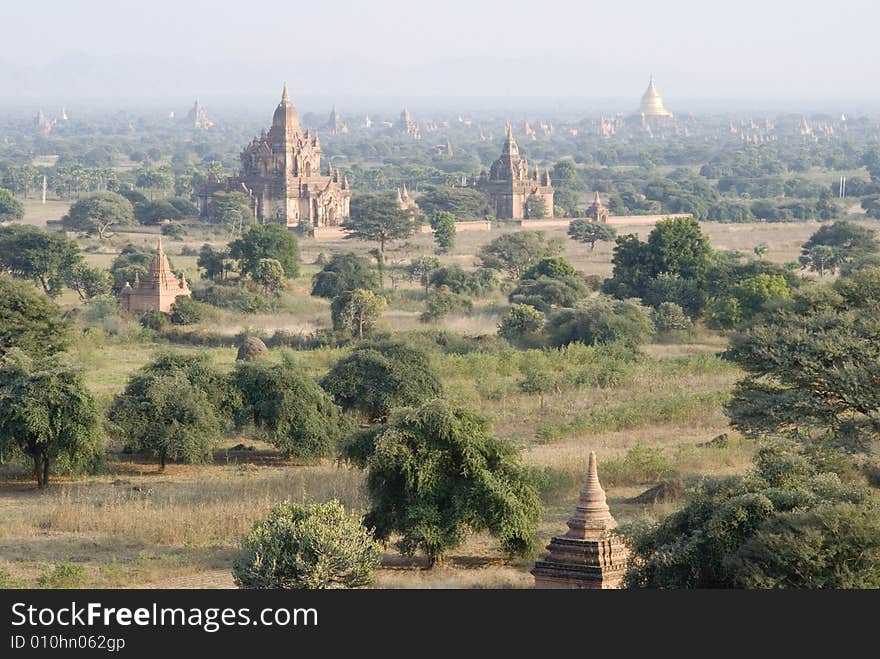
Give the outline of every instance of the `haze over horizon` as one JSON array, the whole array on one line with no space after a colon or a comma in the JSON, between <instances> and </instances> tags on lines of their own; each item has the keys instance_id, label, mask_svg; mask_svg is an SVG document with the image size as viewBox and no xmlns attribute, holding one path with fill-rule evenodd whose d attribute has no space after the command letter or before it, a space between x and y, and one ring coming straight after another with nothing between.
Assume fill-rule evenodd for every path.
<instances>
[{"instance_id":1,"label":"haze over horizon","mask_svg":"<svg viewBox=\"0 0 880 659\"><path fill-rule=\"evenodd\" d=\"M17 3L3 9L10 29L0 48L0 106L38 103L163 104L196 98L230 106L277 98L282 80L288 81L296 101L320 105L330 102L379 108L464 99L479 107L522 106L571 107L590 98L606 110L634 108L652 72L672 111L735 109L820 110L832 112L880 107L880 92L875 85L874 28L880 21L880 6L864 0L856 0L840 8L816 1L770 3L745 0L725 11L696 0L669 0L663 3L559 1L545 7L519 0L475 2L452 0L432 6L401 0L296 5L275 0L253 0L247 3L155 0L147 6L128 0L87 0L76 3L51 0L38 4Z\"/></svg>"}]
</instances>

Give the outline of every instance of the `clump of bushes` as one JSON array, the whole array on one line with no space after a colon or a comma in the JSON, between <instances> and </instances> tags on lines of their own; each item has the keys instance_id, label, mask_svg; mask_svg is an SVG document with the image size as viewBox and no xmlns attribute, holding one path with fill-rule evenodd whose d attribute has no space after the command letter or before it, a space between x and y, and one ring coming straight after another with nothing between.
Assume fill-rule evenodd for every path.
<instances>
[{"instance_id":1,"label":"clump of bushes","mask_svg":"<svg viewBox=\"0 0 880 659\"><path fill-rule=\"evenodd\" d=\"M258 521L242 542L240 554L233 566L233 576L237 587L255 589L308 589L353 588L369 585L373 578L373 571L379 566L382 553L381 546L364 526L360 517L347 513L341 503L335 500L324 504L302 505L286 502L278 503L270 510L266 519Z\"/></svg>"}]
</instances>

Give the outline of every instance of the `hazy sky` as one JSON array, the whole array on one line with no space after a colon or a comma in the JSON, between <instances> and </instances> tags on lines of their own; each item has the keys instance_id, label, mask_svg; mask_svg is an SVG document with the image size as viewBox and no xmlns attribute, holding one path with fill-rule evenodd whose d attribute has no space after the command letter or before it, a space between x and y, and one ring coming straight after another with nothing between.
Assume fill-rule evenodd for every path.
<instances>
[{"instance_id":1,"label":"hazy sky","mask_svg":"<svg viewBox=\"0 0 880 659\"><path fill-rule=\"evenodd\" d=\"M740 0L723 4L704 0L507 1L483 0L371 0L367 2L272 0L172 0L2 0L4 36L0 44L0 94L6 101L57 94L87 97L179 96L224 96L265 94L275 97L281 80L287 79L295 96L380 97L518 96L632 98L635 104L652 71L671 109L688 99L774 99L817 102L880 101L878 32L880 3L869 0L850 0L839 5L827 0Z\"/></svg>"}]
</instances>

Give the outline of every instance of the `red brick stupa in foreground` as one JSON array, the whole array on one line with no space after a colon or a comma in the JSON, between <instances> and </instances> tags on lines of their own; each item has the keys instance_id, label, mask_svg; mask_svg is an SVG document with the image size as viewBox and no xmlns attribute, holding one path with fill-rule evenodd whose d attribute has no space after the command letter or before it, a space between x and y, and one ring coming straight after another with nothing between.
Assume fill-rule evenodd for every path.
<instances>
[{"instance_id":1,"label":"red brick stupa in foreground","mask_svg":"<svg viewBox=\"0 0 880 659\"><path fill-rule=\"evenodd\" d=\"M579 499L574 513L567 523L569 529L566 534L554 536L547 548L550 554L543 560L536 561L532 573L535 579L535 587L545 589L615 589L621 587L623 574L626 568L627 550L620 538L611 532L617 524L608 507L605 493L598 478L595 452L590 452L587 480L579 495Z\"/></svg>"}]
</instances>

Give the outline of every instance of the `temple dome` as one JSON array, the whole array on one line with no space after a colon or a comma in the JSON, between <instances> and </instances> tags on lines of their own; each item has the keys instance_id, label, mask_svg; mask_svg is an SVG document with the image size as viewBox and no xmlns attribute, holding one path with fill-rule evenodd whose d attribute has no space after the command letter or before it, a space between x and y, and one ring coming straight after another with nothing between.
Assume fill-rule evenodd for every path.
<instances>
[{"instance_id":1,"label":"temple dome","mask_svg":"<svg viewBox=\"0 0 880 659\"><path fill-rule=\"evenodd\" d=\"M290 100L287 84L285 81L283 88L282 98L275 111L273 117L273 127L279 127L291 130L299 130L299 117L296 109Z\"/></svg>"},{"instance_id":2,"label":"temple dome","mask_svg":"<svg viewBox=\"0 0 880 659\"><path fill-rule=\"evenodd\" d=\"M648 87L642 97L640 105L640 112L647 116L654 116L671 117L672 113L665 109L662 98L657 89L655 83L653 76L651 76Z\"/></svg>"}]
</instances>

